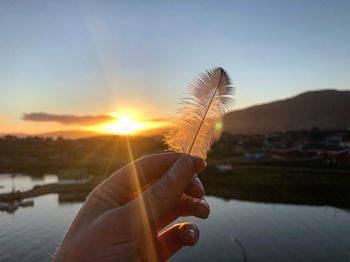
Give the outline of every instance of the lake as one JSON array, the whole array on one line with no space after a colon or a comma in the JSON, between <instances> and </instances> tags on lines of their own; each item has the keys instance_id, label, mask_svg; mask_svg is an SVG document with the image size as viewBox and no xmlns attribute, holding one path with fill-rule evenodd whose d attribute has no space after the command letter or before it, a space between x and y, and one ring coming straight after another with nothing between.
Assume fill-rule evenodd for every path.
<instances>
[{"instance_id":1,"label":"lake","mask_svg":"<svg viewBox=\"0 0 350 262\"><path fill-rule=\"evenodd\" d=\"M192 261L196 258L202 261L243 261L246 255L246 261L350 261L350 212L339 208L329 207L260 203L224 199L207 196L211 209L211 216L206 220L183 218L178 221L191 221L196 223L201 231L200 242L194 247L186 247L173 257L171 261ZM50 261L50 257L59 243L72 220L82 204L58 201L58 194L52 194L34 198L34 207L20 208L12 214L0 212L0 261ZM23 175L0 175L0 192L7 192L13 188L27 189L34 185L58 181L56 175L50 175L39 178L33 178Z\"/></svg>"}]
</instances>

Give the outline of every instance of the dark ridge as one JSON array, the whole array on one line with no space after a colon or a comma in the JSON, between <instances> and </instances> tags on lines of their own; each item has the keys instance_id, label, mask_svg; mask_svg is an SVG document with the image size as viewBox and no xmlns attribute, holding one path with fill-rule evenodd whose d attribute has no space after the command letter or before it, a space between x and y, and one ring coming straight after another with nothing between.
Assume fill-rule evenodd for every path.
<instances>
[{"instance_id":1,"label":"dark ridge","mask_svg":"<svg viewBox=\"0 0 350 262\"><path fill-rule=\"evenodd\" d=\"M244 109L231 112L224 117L225 131L236 134L240 133L251 134L265 133L317 128L330 130L339 129L346 129L350 127L350 91L324 90L319 91L312 91L301 94L291 98L255 106Z\"/></svg>"}]
</instances>

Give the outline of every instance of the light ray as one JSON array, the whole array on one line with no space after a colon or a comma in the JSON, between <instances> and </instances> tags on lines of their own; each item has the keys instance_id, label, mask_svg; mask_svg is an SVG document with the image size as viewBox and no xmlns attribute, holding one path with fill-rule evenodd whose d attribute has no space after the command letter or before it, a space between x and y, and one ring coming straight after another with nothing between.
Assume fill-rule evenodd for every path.
<instances>
[{"instance_id":1,"label":"light ray","mask_svg":"<svg viewBox=\"0 0 350 262\"><path fill-rule=\"evenodd\" d=\"M140 193L139 197L140 197L141 201L139 201L140 204L139 209L140 207L141 221L143 222L144 238L146 240L144 244L146 247L145 246L146 251L145 255L147 255L146 261L158 261L158 257L156 251L156 247L154 241L155 241L152 235L152 231L150 222L148 218L146 206L143 197L142 193ZM139 177L135 165L132 165L132 176L135 184L137 188L137 192L141 192L142 189L141 186ZM134 158L132 150L130 143L129 138L126 138L127 148L130 161L133 162Z\"/></svg>"},{"instance_id":2,"label":"light ray","mask_svg":"<svg viewBox=\"0 0 350 262\"><path fill-rule=\"evenodd\" d=\"M103 146L110 143L110 140L114 138L108 138L110 139L106 139L101 142L94 147L93 151L90 151L81 158L78 159L74 161L74 165L73 165L70 167L71 169L83 167L82 166L86 165L86 163L90 163L99 153L102 149Z\"/></svg>"}]
</instances>

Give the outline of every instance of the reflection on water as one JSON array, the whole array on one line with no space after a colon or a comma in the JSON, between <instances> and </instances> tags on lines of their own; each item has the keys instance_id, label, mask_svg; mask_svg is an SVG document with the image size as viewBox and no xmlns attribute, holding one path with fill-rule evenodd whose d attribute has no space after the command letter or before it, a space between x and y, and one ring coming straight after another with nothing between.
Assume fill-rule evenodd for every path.
<instances>
[{"instance_id":1,"label":"reflection on water","mask_svg":"<svg viewBox=\"0 0 350 262\"><path fill-rule=\"evenodd\" d=\"M32 188L36 185L40 185L52 183L57 183L58 181L57 175L53 174L46 174L42 176L36 177L20 174L0 174L0 193L7 193L18 190L23 191L28 190Z\"/></svg>"},{"instance_id":2,"label":"reflection on water","mask_svg":"<svg viewBox=\"0 0 350 262\"><path fill-rule=\"evenodd\" d=\"M49 261L51 255L63 237L65 232L81 205L80 203L72 204L67 203L59 204L57 195L52 194L40 197L34 199L35 203L34 208L22 208L17 210L14 214L0 213L0 261Z\"/></svg>"},{"instance_id":3,"label":"reflection on water","mask_svg":"<svg viewBox=\"0 0 350 262\"><path fill-rule=\"evenodd\" d=\"M183 252L178 254L172 261L186 261L190 257L204 258L205 261L243 261L243 250L247 256L247 261L350 261L350 213L341 209L330 207L320 207L277 204L264 204L232 200L227 201L209 196L208 201L211 207L211 214L209 219L203 222L198 219L181 219L181 221L193 221L200 227L201 233L200 243L193 249L187 249ZM236 238L243 245L244 251L237 242Z\"/></svg>"},{"instance_id":4,"label":"reflection on water","mask_svg":"<svg viewBox=\"0 0 350 262\"><path fill-rule=\"evenodd\" d=\"M330 207L321 207L275 204L266 204L232 200L228 201L213 197L206 198L211 206L211 215L207 220L193 219L180 219L180 221L193 221L198 225L201 231L201 237L199 243L194 248L185 248L174 257L171 261L191 261L195 258L205 261L243 261L243 251L246 251L247 261L350 261L350 213L341 209ZM82 204L69 201L59 201L58 195L52 194L34 198L35 204L33 208L21 208L13 214L0 212L0 261L48 261L78 210Z\"/></svg>"}]
</instances>

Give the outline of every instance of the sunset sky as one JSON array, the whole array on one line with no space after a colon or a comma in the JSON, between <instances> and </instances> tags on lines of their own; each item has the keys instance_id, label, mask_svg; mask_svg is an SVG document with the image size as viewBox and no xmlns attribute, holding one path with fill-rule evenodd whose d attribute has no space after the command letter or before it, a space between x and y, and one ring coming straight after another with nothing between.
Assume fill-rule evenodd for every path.
<instances>
[{"instance_id":1,"label":"sunset sky","mask_svg":"<svg viewBox=\"0 0 350 262\"><path fill-rule=\"evenodd\" d=\"M0 133L44 133L49 131L70 129L119 130L118 121L129 128L151 127L163 124L153 120L171 117L190 80L199 73L215 66L222 66L231 76L236 88L236 108L243 108L252 105L284 98L309 90L318 89L350 89L350 1L345 0L331 1L308 1L302 0L278 1L109 1L74 1L70 0L54 1L30 1L2 0L0 7ZM107 121L108 125L94 127Z\"/></svg>"}]
</instances>

